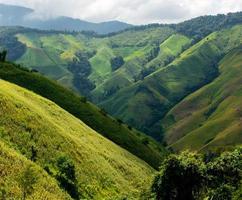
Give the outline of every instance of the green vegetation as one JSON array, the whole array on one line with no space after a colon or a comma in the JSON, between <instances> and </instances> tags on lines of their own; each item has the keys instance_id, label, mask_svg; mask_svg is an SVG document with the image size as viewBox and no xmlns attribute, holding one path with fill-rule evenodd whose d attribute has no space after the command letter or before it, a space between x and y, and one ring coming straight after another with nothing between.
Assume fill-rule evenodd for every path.
<instances>
[{"instance_id":1,"label":"green vegetation","mask_svg":"<svg viewBox=\"0 0 242 200\"><path fill-rule=\"evenodd\" d=\"M232 152L228 152L224 153L220 156L214 156L208 155L203 158L201 155L185 152L180 155L172 155L165 160L158 175L156 177L153 184L152 189L155 199L160 200L179 200L183 199L192 200L205 199L228 200L237 199L237 192L241 192L240 187L241 187L242 171L242 149L240 148Z\"/></svg>"},{"instance_id":2,"label":"green vegetation","mask_svg":"<svg viewBox=\"0 0 242 200\"><path fill-rule=\"evenodd\" d=\"M52 95L45 95L43 91L37 91L33 88L29 88L54 101L63 108L76 116L105 136L141 158L144 156L137 149L145 148L143 142L145 136L138 137L139 133L132 133L132 144L130 139L129 132L137 132L115 121L108 125L104 125L105 118L109 118L108 113L140 131L144 132L157 140L166 142L171 145L181 139L195 129L199 131L193 136L187 136L187 140L171 147L177 150L187 148L197 149L211 146L221 130L210 127L203 129L203 122L215 112L217 107L216 103L203 114L203 119L194 117L188 118L181 122L176 115L170 114L173 108L189 95L213 81L220 75L219 62L227 53L241 45L242 30L241 23L241 12L226 15L208 16L200 17L177 24L165 25L154 24L145 26L134 27L118 33L106 35L99 35L89 32L72 32L42 31L19 28L0 28L1 47L11 53L11 47L16 47L20 43L24 47L21 55L18 51L15 61L56 80L68 88L72 89L78 93L84 95L91 101L101 107L105 114L96 121L91 115L83 117L83 108L75 110L77 103L67 103L67 98L62 102ZM151 153L156 148L153 142L149 143L148 147L152 149ZM109 128L118 125L122 127L122 131ZM136 140L142 147L133 148ZM225 145L230 147L235 139L230 139L231 144ZM149 158L144 158L148 163L152 163ZM203 139L196 137L203 134ZM189 146L191 142L195 141L193 145ZM184 122L189 119L193 122ZM87 101L83 97L81 101ZM157 167L157 163L151 165ZM207 134L201 133L206 130ZM3 39L9 37L8 41ZM230 124L227 119L226 124ZM221 142L221 147L225 144ZM96 110L92 114L96 112L101 112Z\"/></svg>"},{"instance_id":3,"label":"green vegetation","mask_svg":"<svg viewBox=\"0 0 242 200\"><path fill-rule=\"evenodd\" d=\"M0 103L1 107L0 116L0 138L1 149L0 153L1 165L1 176L0 181L7 184L6 195L13 195L14 200L24 193L27 198L43 199L44 197L38 198L32 195L46 195L50 190L53 197L48 199L62 199L65 194L58 189L56 181L53 178L59 181L59 186L64 189L73 197L75 197L75 188L72 187L73 183L78 188L78 192L81 198L94 199L106 199L135 198L139 196L145 189L149 187L154 171L148 164L103 137L76 118L50 101L33 93L8 82L1 80L0 97ZM34 169L22 168L22 161L17 161L24 159L26 163L32 163L26 159L30 160L33 155L33 146L35 150L35 164L32 164ZM15 181L14 175L20 172L24 172L18 187ZM13 151L23 155L21 158L12 159L11 155ZM37 168L38 178L32 173ZM8 192L8 189L14 190L14 192ZM42 169L45 169L48 173L44 173Z\"/></svg>"},{"instance_id":4,"label":"green vegetation","mask_svg":"<svg viewBox=\"0 0 242 200\"><path fill-rule=\"evenodd\" d=\"M112 71L115 71L121 67L124 63L124 61L122 57L121 56L117 56L119 57L116 57L112 59L111 59L110 63L111 62Z\"/></svg>"},{"instance_id":5,"label":"green vegetation","mask_svg":"<svg viewBox=\"0 0 242 200\"><path fill-rule=\"evenodd\" d=\"M242 58L241 60L242 52L241 48L233 50L222 59L219 65L219 69L220 73L219 77L209 84L187 97L170 111L163 120L163 125L166 129L166 139L169 144L172 144L172 148L177 150L190 148L189 149L203 150L221 148L227 147L228 148L232 147L236 144L241 144L241 125L240 127L241 115L240 109L241 101L241 83L240 79L242 72Z\"/></svg>"},{"instance_id":6,"label":"green vegetation","mask_svg":"<svg viewBox=\"0 0 242 200\"><path fill-rule=\"evenodd\" d=\"M67 111L83 121L86 124L96 131L120 146L126 149L130 152L144 160L156 169L161 163L163 157L166 152L162 146L150 138L149 139L149 145L145 145L142 143L142 139L147 136L139 132L134 129L130 130L127 125L123 124L119 124L115 119L105 114L98 108L92 104L86 101L86 99L77 95L61 86L55 82L48 79L37 73L32 73L17 66L13 64L7 63L0 63L0 78L14 83L18 85L28 89L44 97L49 99L54 102Z\"/></svg>"},{"instance_id":7,"label":"green vegetation","mask_svg":"<svg viewBox=\"0 0 242 200\"><path fill-rule=\"evenodd\" d=\"M105 108L111 114L122 119L126 123L142 131L151 135L155 138L161 140L163 136L162 135L161 119L164 117L169 110L186 96L192 93L204 85L210 82L219 75L218 67L218 63L223 56L231 50L241 45L242 30L242 26L235 26L235 27L218 32L213 33L185 51L171 63L148 76L142 81L135 83L128 87L122 89L118 92L99 104L100 106Z\"/></svg>"},{"instance_id":8,"label":"green vegetation","mask_svg":"<svg viewBox=\"0 0 242 200\"><path fill-rule=\"evenodd\" d=\"M0 177L0 199L24 199L25 197L28 199L46 199L61 200L72 199L68 195L59 188L56 179L52 178L41 168L36 164L28 160L22 155L7 145L3 143L2 132L2 127L1 125L0 154L0 164L1 162L0 169L1 172Z\"/></svg>"},{"instance_id":9,"label":"green vegetation","mask_svg":"<svg viewBox=\"0 0 242 200\"><path fill-rule=\"evenodd\" d=\"M5 62L6 61L7 51L5 50L1 52L0 53L0 62Z\"/></svg>"}]
</instances>

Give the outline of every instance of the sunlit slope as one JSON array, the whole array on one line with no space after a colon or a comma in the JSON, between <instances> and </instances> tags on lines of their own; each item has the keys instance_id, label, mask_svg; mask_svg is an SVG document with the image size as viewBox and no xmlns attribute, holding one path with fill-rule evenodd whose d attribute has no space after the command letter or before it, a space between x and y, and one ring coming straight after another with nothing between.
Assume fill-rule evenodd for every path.
<instances>
[{"instance_id":1,"label":"sunlit slope","mask_svg":"<svg viewBox=\"0 0 242 200\"><path fill-rule=\"evenodd\" d=\"M158 139L161 137L162 130L160 121L165 114L178 102L187 95L193 92L214 79L218 74L217 64L223 55L232 49L238 46L242 43L242 26L236 26L232 28L213 33L190 48L183 53L169 65L151 74L143 80L121 90L100 104L102 106L107 109L110 113L123 119L126 123L130 124L143 131L151 134Z\"/></svg>"},{"instance_id":2,"label":"sunlit slope","mask_svg":"<svg viewBox=\"0 0 242 200\"><path fill-rule=\"evenodd\" d=\"M36 149L36 163L42 167L49 166L51 167L58 156L63 155L72 159L75 165L78 184L82 196L91 199L115 199L129 197L138 198L139 194L149 186L154 170L144 162L103 137L87 126L82 122L65 111L50 101L45 99L17 86L1 80L0 83L0 101L1 109L0 116L1 140L27 157L31 157L32 148Z\"/></svg>"},{"instance_id":3,"label":"sunlit slope","mask_svg":"<svg viewBox=\"0 0 242 200\"><path fill-rule=\"evenodd\" d=\"M0 63L0 78L16 84L23 87L28 89L54 102L64 109L78 118L93 129L104 136L120 146L128 150L128 151L144 160L148 163L155 168L158 168L166 152L162 146L150 138L132 128L122 123L122 121L117 120L111 117L103 110L86 101L85 98L77 95L56 83L56 82L50 80L37 73L32 73L27 70L22 69L15 65L10 63Z\"/></svg>"},{"instance_id":4,"label":"sunlit slope","mask_svg":"<svg viewBox=\"0 0 242 200\"><path fill-rule=\"evenodd\" d=\"M98 94L96 98L103 98L103 90L109 91L113 89L108 84L114 84L119 87L127 86L123 84L131 81L132 83L137 76L148 62L146 58L147 56L153 48L161 43L174 33L174 30L167 27L158 27L154 28L148 28L144 30L131 30L120 33L113 36L97 37L88 36L80 33L70 34L72 33L44 32L33 30L19 33L15 35L20 43L26 45L26 50L22 56L15 61L31 68L36 69L45 75L59 81L62 84L76 90L82 94L83 91L79 91L72 79L75 74L69 70L69 68L74 59L79 60L78 53L85 53L92 52L92 56L88 57L88 60L91 66L90 74L86 77L92 84L96 85L96 89L92 92ZM116 72L112 71L110 60L117 56L122 56L125 61L125 65L121 67L121 69ZM118 81L113 81L116 76Z\"/></svg>"},{"instance_id":5,"label":"sunlit slope","mask_svg":"<svg viewBox=\"0 0 242 200\"><path fill-rule=\"evenodd\" d=\"M110 74L108 78L104 82L100 84L91 92L92 100L97 103L106 99L121 89L128 86L155 71L163 67L169 63L187 47L190 45L190 39L182 35L178 34L171 34L171 30L162 29L159 31L152 30L154 31L149 30L150 35L145 37L145 31L143 31L143 34L138 35L136 34L140 32L122 33L129 39L131 36L133 34L140 38L139 42L143 41L143 46L139 47L139 43L132 44L132 40L127 42L127 44L122 44L122 41L128 39L122 38L122 34L109 39L115 47L113 50L116 54L116 55L124 57L125 63L121 68ZM159 52L157 54L154 58L150 59L148 55L155 48L159 48ZM110 69L111 67L110 63L109 61ZM127 54L122 53L126 52Z\"/></svg>"},{"instance_id":6,"label":"sunlit slope","mask_svg":"<svg viewBox=\"0 0 242 200\"><path fill-rule=\"evenodd\" d=\"M33 171L33 175L34 175L36 179L36 183L33 185L34 189L32 193L28 195L28 199L35 199L58 200L64 200L71 199L65 192L60 189L55 179L51 178L45 171L35 164L31 162L21 155L14 150L10 148L2 142L2 137L0 140L0 172L1 170L0 179L0 194L2 199L5 195L6 199L23 199L23 192L20 183L20 178L26 169L30 167ZM3 130L1 128L1 136Z\"/></svg>"},{"instance_id":7,"label":"sunlit slope","mask_svg":"<svg viewBox=\"0 0 242 200\"><path fill-rule=\"evenodd\" d=\"M241 138L242 128L241 120L242 114L242 87L241 83L242 69L242 49L241 48L230 51L222 60L219 65L220 76L211 83L192 94L186 98L169 112L163 121L163 125L166 126L166 140L174 149L179 150L188 148L197 150L201 149L220 148L234 146L242 143L242 136Z\"/></svg>"}]
</instances>

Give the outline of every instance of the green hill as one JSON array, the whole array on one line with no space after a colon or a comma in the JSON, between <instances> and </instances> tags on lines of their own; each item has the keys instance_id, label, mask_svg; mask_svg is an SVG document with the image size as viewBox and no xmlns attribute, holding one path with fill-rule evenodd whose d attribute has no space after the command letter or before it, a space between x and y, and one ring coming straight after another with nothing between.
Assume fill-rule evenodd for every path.
<instances>
[{"instance_id":1,"label":"green hill","mask_svg":"<svg viewBox=\"0 0 242 200\"><path fill-rule=\"evenodd\" d=\"M120 146L126 149L130 152L144 160L148 163L155 168L158 168L161 162L166 151L165 151L163 147L152 139L139 132L132 128L122 123L122 121L113 118L107 115L107 113L103 110L98 108L89 102L86 101L85 98L79 96L61 86L57 83L48 79L37 73L32 73L13 64L7 63L0 63L0 78L16 84L23 87L28 89L54 102L67 111L83 121L86 124L104 136Z\"/></svg>"},{"instance_id":2,"label":"green hill","mask_svg":"<svg viewBox=\"0 0 242 200\"><path fill-rule=\"evenodd\" d=\"M0 132L1 162L0 166L5 172L7 169L7 174L0 173L4 180L8 180L12 183L6 187L14 192L6 195L12 195L15 200L19 194L19 188L14 185L14 175L21 171L20 167L29 163L37 170L41 176L33 195L46 195L50 199L55 198L62 199L65 195L56 185L56 181L50 178L40 168L45 169L51 176L55 177L59 175L58 171L62 165L58 164L60 158L64 158L73 162L75 171L75 184L82 198L93 199L103 199L136 198L149 186L154 170L147 164L131 154L103 137L82 122L65 111L52 102L41 97L31 92L4 81L0 79L0 103L1 107L0 116ZM12 156L17 162L9 171L9 166L13 161L9 162ZM33 160L36 164L31 164L26 158ZM48 182L48 189L43 187ZM13 149L19 153L14 153ZM22 154L23 156L17 155Z\"/></svg>"},{"instance_id":3,"label":"green hill","mask_svg":"<svg viewBox=\"0 0 242 200\"><path fill-rule=\"evenodd\" d=\"M158 139L161 139L162 135L162 129L160 121L169 110L187 95L190 94L211 81L218 76L218 69L217 64L224 54L237 47L242 43L241 39L242 35L242 26L235 26L232 28L213 33L208 36L188 49L176 58L173 62L149 75L143 80L121 90L100 104L104 108L113 115L122 119L127 123L149 134Z\"/></svg>"},{"instance_id":4,"label":"green hill","mask_svg":"<svg viewBox=\"0 0 242 200\"><path fill-rule=\"evenodd\" d=\"M242 89L241 85L242 63L242 50L240 47L239 49L235 49L228 53L219 63L219 69L220 75L212 82L187 97L170 111L164 119L163 124L166 129L166 139L169 144L171 144L171 147L177 150L190 148L189 149L201 150L208 149L229 147L242 143L241 133L242 129L241 124L241 99L242 95L241 93Z\"/></svg>"},{"instance_id":5,"label":"green hill","mask_svg":"<svg viewBox=\"0 0 242 200\"><path fill-rule=\"evenodd\" d=\"M21 186L20 177L25 173L26 169L32 169L33 175L37 178L33 185L34 189L27 197L30 199L45 199L62 200L71 199L65 192L60 189L55 179L50 177L42 168L28 160L23 156L19 153L12 149L2 142L2 137L0 140L0 164L1 162L0 169L1 173L0 178L0 195L1 199L22 199L23 195L23 190ZM2 130L1 131L2 136Z\"/></svg>"},{"instance_id":6,"label":"green hill","mask_svg":"<svg viewBox=\"0 0 242 200\"><path fill-rule=\"evenodd\" d=\"M120 118L119 122L123 121L129 125L151 136L159 141L163 139L167 124L162 125L162 120L170 110L187 96L214 80L219 74L218 64L224 55L241 44L241 12L224 15L210 16L203 16L177 24L156 24L134 27L121 32L107 35L98 35L93 33L75 32L42 31L23 28L0 28L0 46L9 50L9 58L20 64L36 70L80 94L84 95L92 102L108 111L112 116ZM61 104L59 98L45 96L82 120L90 126L116 143L155 166L152 155L144 159L144 154L136 149L144 149L143 145L134 149L134 138L130 144L127 134L117 139L122 134L112 134L120 132L102 128L104 123L96 122L94 118L80 117L83 108L76 112L74 108L77 103ZM142 137L138 139L143 144L146 139ZM126 128L123 132L131 132ZM100 111L105 115L104 110ZM43 96L45 92L39 94Z\"/></svg>"}]
</instances>

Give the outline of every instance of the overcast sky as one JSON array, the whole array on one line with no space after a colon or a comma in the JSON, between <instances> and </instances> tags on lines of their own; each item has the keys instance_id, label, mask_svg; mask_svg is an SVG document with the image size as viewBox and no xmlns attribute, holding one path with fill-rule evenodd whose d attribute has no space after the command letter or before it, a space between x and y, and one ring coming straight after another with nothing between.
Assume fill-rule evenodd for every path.
<instances>
[{"instance_id":1,"label":"overcast sky","mask_svg":"<svg viewBox=\"0 0 242 200\"><path fill-rule=\"evenodd\" d=\"M32 8L36 10L35 16L42 18L47 18L57 16L68 16L94 22L108 21L113 20L118 20L134 24L161 23L179 22L196 16L212 14L225 13L238 11L242 11L242 0L0 0L0 3L19 5Z\"/></svg>"}]
</instances>

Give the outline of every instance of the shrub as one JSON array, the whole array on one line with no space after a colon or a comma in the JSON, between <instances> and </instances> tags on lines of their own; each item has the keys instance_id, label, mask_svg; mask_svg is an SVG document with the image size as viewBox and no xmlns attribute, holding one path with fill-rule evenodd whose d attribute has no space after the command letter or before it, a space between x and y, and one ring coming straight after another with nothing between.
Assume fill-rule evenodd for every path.
<instances>
[{"instance_id":1,"label":"shrub","mask_svg":"<svg viewBox=\"0 0 242 200\"><path fill-rule=\"evenodd\" d=\"M23 200L27 199L27 196L30 195L31 195L34 190L34 186L37 182L38 181L38 177L36 173L31 165L28 165L20 176L18 181L19 183L19 185L22 190L23 196Z\"/></svg>"},{"instance_id":2,"label":"shrub","mask_svg":"<svg viewBox=\"0 0 242 200\"><path fill-rule=\"evenodd\" d=\"M203 199L228 200L232 199L232 195L239 189L242 178L242 158L241 153L242 149L241 148L232 152L224 153L220 156L215 158L213 157L211 160L194 153L185 152L180 155L172 155L167 158L162 165L159 174L156 176L151 189L156 200L177 200L184 199L188 200Z\"/></svg>"},{"instance_id":3,"label":"shrub","mask_svg":"<svg viewBox=\"0 0 242 200\"><path fill-rule=\"evenodd\" d=\"M58 181L60 185L60 187L67 191L72 198L75 199L79 199L79 195L77 186L77 182L75 170L75 167L73 163L70 159L65 156L62 156L57 159L57 164L58 172L56 176L56 178Z\"/></svg>"},{"instance_id":4,"label":"shrub","mask_svg":"<svg viewBox=\"0 0 242 200\"><path fill-rule=\"evenodd\" d=\"M112 58L110 61L112 69L112 71L114 71L120 68L124 63L124 61L123 57L119 56Z\"/></svg>"}]
</instances>

